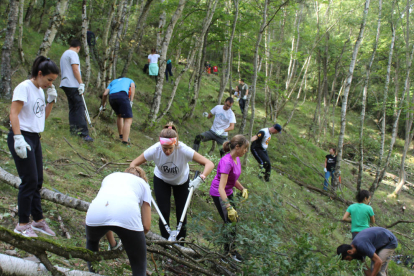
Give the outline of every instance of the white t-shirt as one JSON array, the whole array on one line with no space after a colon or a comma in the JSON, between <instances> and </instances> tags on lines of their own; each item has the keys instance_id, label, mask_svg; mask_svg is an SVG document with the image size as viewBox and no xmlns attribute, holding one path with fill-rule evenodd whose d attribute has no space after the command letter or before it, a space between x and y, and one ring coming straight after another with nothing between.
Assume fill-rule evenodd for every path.
<instances>
[{"instance_id":1,"label":"white t-shirt","mask_svg":"<svg viewBox=\"0 0 414 276\"><path fill-rule=\"evenodd\" d=\"M22 82L14 89L12 101L23 101L23 107L18 115L19 122L20 126L20 130L35 133L39 133L44 131L45 123L45 111L46 105L44 92L42 88L38 88L33 84L31 80L26 80Z\"/></svg>"},{"instance_id":2,"label":"white t-shirt","mask_svg":"<svg viewBox=\"0 0 414 276\"><path fill-rule=\"evenodd\" d=\"M109 175L103 179L101 187L96 197L89 206L86 217L86 225L91 226L117 226L134 231L144 231L141 216L141 207L144 201L151 205L151 199L152 199L150 187L143 179L129 173L117 172Z\"/></svg>"},{"instance_id":3,"label":"white t-shirt","mask_svg":"<svg viewBox=\"0 0 414 276\"><path fill-rule=\"evenodd\" d=\"M75 51L71 50L66 50L63 54L60 60L61 76L61 80L60 87L77 88L79 87L79 83L75 77L73 73L72 64L78 64L79 66L79 71L81 75L80 61L78 55Z\"/></svg>"},{"instance_id":4,"label":"white t-shirt","mask_svg":"<svg viewBox=\"0 0 414 276\"><path fill-rule=\"evenodd\" d=\"M159 58L160 58L160 55L158 54L150 54L148 57L149 60L150 58L150 63L157 63Z\"/></svg>"},{"instance_id":5,"label":"white t-shirt","mask_svg":"<svg viewBox=\"0 0 414 276\"><path fill-rule=\"evenodd\" d=\"M271 138L271 135L269 131L269 128L262 128L264 129L259 130L264 132L264 136L261 141L262 148L266 150L268 148L268 144Z\"/></svg>"},{"instance_id":6,"label":"white t-shirt","mask_svg":"<svg viewBox=\"0 0 414 276\"><path fill-rule=\"evenodd\" d=\"M218 130L222 130L228 128L230 125L230 123L236 123L236 119L234 114L232 110L231 109L225 110L223 109L224 105L217 105L209 112L214 115L215 115L215 118L213 124L211 128L212 131L215 132ZM220 136L228 136L228 132L222 132L224 133Z\"/></svg>"},{"instance_id":7,"label":"white t-shirt","mask_svg":"<svg viewBox=\"0 0 414 276\"><path fill-rule=\"evenodd\" d=\"M179 185L183 184L188 180L189 174L189 167L188 162L192 161L194 154L194 150L183 143L179 141L179 146L176 146L172 154L171 153L168 157L163 151L160 143L159 142L148 148L144 153L144 158L148 161L154 161L156 166L154 170L154 174L165 182L172 185Z\"/></svg>"}]
</instances>

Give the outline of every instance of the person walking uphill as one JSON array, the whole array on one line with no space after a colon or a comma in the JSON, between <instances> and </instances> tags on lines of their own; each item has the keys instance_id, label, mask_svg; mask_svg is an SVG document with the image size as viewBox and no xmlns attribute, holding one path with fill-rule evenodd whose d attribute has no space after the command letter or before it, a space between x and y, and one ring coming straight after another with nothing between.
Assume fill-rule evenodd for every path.
<instances>
[{"instance_id":1,"label":"person walking uphill","mask_svg":"<svg viewBox=\"0 0 414 276\"><path fill-rule=\"evenodd\" d=\"M240 158L247 152L249 144L248 140L242 135L237 135L232 138L230 142L228 141L223 144L223 151L230 152L220 159L217 169L217 173L211 184L210 190L210 194L221 217L224 223L238 223L238 216L234 202L232 202L233 198L233 187L235 187L241 191L242 191L242 196L245 201L248 197L248 192L238 180L241 174L241 165ZM229 254L235 261L240 262L244 259L242 257L235 249L234 241L236 236L235 226L230 233L225 238L227 241L224 246L225 254Z\"/></svg>"},{"instance_id":2,"label":"person walking uphill","mask_svg":"<svg viewBox=\"0 0 414 276\"><path fill-rule=\"evenodd\" d=\"M389 230L379 227L372 227L361 231L354 239L350 245L346 244L340 245L337 249L337 255L341 255L342 260L346 260L350 261L354 259L363 260L367 255L371 260L371 268L366 267L364 271L365 275L376 276L384 276L388 275L387 271L389 262L391 257L398 245L398 240Z\"/></svg>"},{"instance_id":3,"label":"person walking uphill","mask_svg":"<svg viewBox=\"0 0 414 276\"><path fill-rule=\"evenodd\" d=\"M85 108L82 96L86 87L82 81L80 63L78 54L81 48L81 42L78 40L72 40L70 43L70 48L64 52L60 60L60 67L62 71L60 87L64 90L68 100L69 110L69 120L71 133L82 137L86 142L92 142L93 140L89 135L89 133L85 116Z\"/></svg>"},{"instance_id":4,"label":"person walking uphill","mask_svg":"<svg viewBox=\"0 0 414 276\"><path fill-rule=\"evenodd\" d=\"M234 113L231 108L234 103L233 97L230 97L225 100L225 105L218 105L211 109L210 113L204 112L203 116L209 119L215 116L211 129L203 133L196 136L194 141L193 148L197 153L199 150L201 140L203 142L212 140L216 141L221 146L227 139L229 131L234 130L234 126L236 122L236 119ZM224 153L223 151L221 148L220 153L222 157Z\"/></svg>"},{"instance_id":5,"label":"person walking uphill","mask_svg":"<svg viewBox=\"0 0 414 276\"><path fill-rule=\"evenodd\" d=\"M275 124L275 125L269 128L264 128L259 131L256 135L252 137L251 142L252 142L251 149L252 154L259 164L261 169L266 171L259 174L259 177L262 177L262 173L264 176L264 181L269 182L271 171L271 165L269 157L267 151L268 144L271 138L271 134L276 134L282 132L282 128L279 124Z\"/></svg>"},{"instance_id":6,"label":"person walking uphill","mask_svg":"<svg viewBox=\"0 0 414 276\"><path fill-rule=\"evenodd\" d=\"M169 225L169 221L171 204L171 189L175 199L177 226L180 220L189 192L189 187L194 186L195 189L204 182L205 178L210 174L214 167L212 162L199 154L183 143L178 141L178 132L176 127L171 122L164 126L159 136L160 141L144 151L145 152L131 162L130 167L138 166L147 161L154 161L155 165L154 174L154 190L157 203L162 215ZM194 180L190 182L189 177L190 172L188 162L194 161L204 166L204 170L202 174ZM162 237L168 239L169 235L161 219L159 219L159 226ZM187 216L184 220L182 228L176 240L186 237L186 228Z\"/></svg>"},{"instance_id":7,"label":"person walking uphill","mask_svg":"<svg viewBox=\"0 0 414 276\"><path fill-rule=\"evenodd\" d=\"M57 92L52 82L58 77L59 70L56 64L51 60L43 56L39 56L35 60L32 67L31 78L22 82L14 89L10 113L11 130L8 135L7 140L8 146L14 160L18 174L21 179L18 195L18 210L19 222L13 231L26 237L37 237L37 235L33 230L38 231L51 236L56 236L43 219L43 215L40 192L43 182L43 173L42 150L40 139L40 133L44 131L45 125L45 120L50 114L57 97ZM44 91L47 87L47 99L45 104L45 96ZM30 215L32 215L34 221L30 224Z\"/></svg>"},{"instance_id":8,"label":"person walking uphill","mask_svg":"<svg viewBox=\"0 0 414 276\"><path fill-rule=\"evenodd\" d=\"M149 71L149 75L155 77L156 80L159 73L158 58L159 60L160 56L159 54L156 54L156 50L154 47L152 50L151 48L151 53L149 56L148 54Z\"/></svg>"},{"instance_id":9,"label":"person walking uphill","mask_svg":"<svg viewBox=\"0 0 414 276\"><path fill-rule=\"evenodd\" d=\"M172 63L170 59L168 59L166 63L166 67L165 74L167 83L168 81L168 77L170 74L170 78L171 77L173 76L172 71ZM171 83L173 84L173 80L171 79Z\"/></svg>"},{"instance_id":10,"label":"person walking uphill","mask_svg":"<svg viewBox=\"0 0 414 276\"><path fill-rule=\"evenodd\" d=\"M374 213L372 207L368 205L370 201L371 197L370 192L366 190L361 190L356 197L357 203L350 205L346 211L342 219L344 221L351 222L351 227L352 239L354 239L357 234L361 231L369 227L369 223L375 224L375 220Z\"/></svg>"},{"instance_id":11,"label":"person walking uphill","mask_svg":"<svg viewBox=\"0 0 414 276\"><path fill-rule=\"evenodd\" d=\"M325 177L323 190L328 190L329 185L328 181L331 176L331 182L332 182L334 175L336 164L337 157L336 154L336 149L334 148L330 148L329 151L330 155L326 155L324 173L325 171Z\"/></svg>"},{"instance_id":12,"label":"person walking uphill","mask_svg":"<svg viewBox=\"0 0 414 276\"><path fill-rule=\"evenodd\" d=\"M239 104L242 115L244 113L245 101L246 103L247 99L249 93L248 86L244 81L244 79L240 79L239 82L238 88L239 94Z\"/></svg>"},{"instance_id":13,"label":"person walking uphill","mask_svg":"<svg viewBox=\"0 0 414 276\"><path fill-rule=\"evenodd\" d=\"M132 120L133 117L132 110L133 101L135 93L135 85L134 81L128 78L120 77L117 79L112 81L104 92L102 99L102 103L99 111L105 110L106 100L109 94L109 102L112 108L117 116L117 125L119 134L119 138L121 139L123 144L128 145L130 140L129 137Z\"/></svg>"},{"instance_id":14,"label":"person walking uphill","mask_svg":"<svg viewBox=\"0 0 414 276\"><path fill-rule=\"evenodd\" d=\"M99 251L99 240L106 234L114 232L118 235L128 256L132 271L133 276L146 276L146 248L145 235L150 230L151 222L151 192L145 172L139 167L129 167L123 172L115 172L105 177L102 182L99 192L88 208L85 221L86 225L86 248L95 252ZM90 262L88 262L89 271L95 272Z\"/></svg>"}]
</instances>

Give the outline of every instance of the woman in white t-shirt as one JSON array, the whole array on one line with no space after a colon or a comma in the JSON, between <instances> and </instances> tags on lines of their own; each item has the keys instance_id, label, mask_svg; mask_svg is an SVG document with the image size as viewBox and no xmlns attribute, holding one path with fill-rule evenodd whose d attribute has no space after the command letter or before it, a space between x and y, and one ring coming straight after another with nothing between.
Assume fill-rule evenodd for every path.
<instances>
[{"instance_id":1,"label":"woman in white t-shirt","mask_svg":"<svg viewBox=\"0 0 414 276\"><path fill-rule=\"evenodd\" d=\"M137 166L147 161L154 161L156 165L154 171L154 190L157 203L160 211L169 225L171 192L172 189L175 201L177 224L178 224L182 214L189 192L189 187L193 186L197 188L211 172L215 165L209 160L196 152L194 150L183 143L178 141L178 133L176 128L171 121L164 127L159 136L160 141L149 148L141 155L131 162L130 167ZM189 182L189 166L187 162L194 161L204 166L204 170L202 174L193 181ZM169 235L160 218L159 225L161 235L168 240ZM182 228L176 240L186 237L186 227L187 218L185 218Z\"/></svg>"},{"instance_id":2,"label":"woman in white t-shirt","mask_svg":"<svg viewBox=\"0 0 414 276\"><path fill-rule=\"evenodd\" d=\"M129 167L123 172L119 172L113 173L104 178L97 196L90 205L86 215L86 248L94 252L99 251L99 240L106 234L111 231L115 232L121 240L129 259L132 271L134 276L142 276L146 275L146 249L145 234L149 231L151 224L151 192L145 172L139 167ZM89 271L94 272L90 262L88 262Z\"/></svg>"},{"instance_id":3,"label":"woman in white t-shirt","mask_svg":"<svg viewBox=\"0 0 414 276\"><path fill-rule=\"evenodd\" d=\"M152 48L154 49L151 49L151 53L148 57L149 67L149 75L157 77L159 72L158 61L158 60L160 57L160 55L158 54L156 54L156 49Z\"/></svg>"},{"instance_id":4,"label":"woman in white t-shirt","mask_svg":"<svg viewBox=\"0 0 414 276\"><path fill-rule=\"evenodd\" d=\"M19 222L13 231L26 237L38 237L34 230L41 232L48 235L55 236L55 234L43 219L40 191L42 187L43 179L43 173L42 152L40 140L40 133L44 131L45 120L50 114L57 97L57 93L52 82L59 76L59 69L53 61L43 56L39 56L35 60L32 67L31 78L22 82L14 89L10 113L11 130L8 135L7 142L16 166L18 174L22 181L19 187L18 200L18 208ZM47 89L47 102L45 102L45 95L43 89ZM33 223L30 223L30 214L33 218Z\"/></svg>"}]
</instances>

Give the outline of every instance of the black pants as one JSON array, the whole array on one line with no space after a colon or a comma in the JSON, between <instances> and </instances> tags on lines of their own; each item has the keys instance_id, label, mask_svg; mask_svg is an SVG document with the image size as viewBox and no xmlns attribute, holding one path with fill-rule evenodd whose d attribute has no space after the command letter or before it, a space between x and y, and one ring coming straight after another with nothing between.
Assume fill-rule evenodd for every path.
<instances>
[{"instance_id":1,"label":"black pants","mask_svg":"<svg viewBox=\"0 0 414 276\"><path fill-rule=\"evenodd\" d=\"M42 151L39 134L22 131L21 132L25 140L31 146L31 151L27 150L27 158L23 159L18 156L17 155L14 148L14 135L12 131L10 131L7 140L8 146L13 158L20 178L22 182L19 187L18 200L18 207L19 223L28 223L30 219L30 215L32 215L34 220L37 221L44 218L41 206L41 198L40 191L42 187L43 179L43 172Z\"/></svg>"},{"instance_id":2,"label":"black pants","mask_svg":"<svg viewBox=\"0 0 414 276\"><path fill-rule=\"evenodd\" d=\"M168 83L168 75L173 76L172 72L171 68L172 69L171 67L167 66L165 72L166 80Z\"/></svg>"},{"instance_id":3,"label":"black pants","mask_svg":"<svg viewBox=\"0 0 414 276\"><path fill-rule=\"evenodd\" d=\"M185 183L181 185L172 185L165 182L161 179L154 175L154 191L156 199L157 204L164 218L172 230L172 228L169 223L171 203L171 190L173 191L174 199L175 200L177 224L178 225L185 206L186 201L189 194L189 178ZM186 229L187 217L184 218L183 224L177 239L178 241L181 237L186 238ZM168 239L169 235L164 226L160 218L159 221L159 226L162 237Z\"/></svg>"},{"instance_id":4,"label":"black pants","mask_svg":"<svg viewBox=\"0 0 414 276\"><path fill-rule=\"evenodd\" d=\"M132 270L133 276L146 276L146 248L145 235L143 231L134 231L126 229L121 227L115 226L98 226L94 227L86 225L86 248L90 250L95 252L99 251L99 242L102 237L109 231L115 232L122 241L122 245L126 252L128 256ZM92 267L90 262L88 262L88 267L90 272L95 272Z\"/></svg>"},{"instance_id":5,"label":"black pants","mask_svg":"<svg viewBox=\"0 0 414 276\"><path fill-rule=\"evenodd\" d=\"M254 157L260 165L260 167L265 169L264 176L265 181L269 181L270 176L271 172L271 164L268 155L267 151L259 148L251 148L251 151Z\"/></svg>"},{"instance_id":6,"label":"black pants","mask_svg":"<svg viewBox=\"0 0 414 276\"><path fill-rule=\"evenodd\" d=\"M231 222L228 218L227 208L226 208L225 204L219 196L212 196L215 205L224 223L231 223ZM230 232L226 233L225 238L228 242L224 244L224 249L225 253L227 253L234 250L235 248L234 241L235 243L236 233L236 228L234 227ZM233 197L233 193L232 195L228 196L228 200L231 201ZM232 205L234 209L236 209L233 203Z\"/></svg>"},{"instance_id":7,"label":"black pants","mask_svg":"<svg viewBox=\"0 0 414 276\"><path fill-rule=\"evenodd\" d=\"M79 93L78 89L76 88L61 87L64 91L66 95L68 100L69 110L69 118L70 130L72 134L76 134L81 136L85 136L89 135L87 124L85 116L85 108L84 103L82 97Z\"/></svg>"},{"instance_id":8,"label":"black pants","mask_svg":"<svg viewBox=\"0 0 414 276\"><path fill-rule=\"evenodd\" d=\"M244 112L245 104L245 100L241 97L239 100L239 104L242 115Z\"/></svg>"}]
</instances>

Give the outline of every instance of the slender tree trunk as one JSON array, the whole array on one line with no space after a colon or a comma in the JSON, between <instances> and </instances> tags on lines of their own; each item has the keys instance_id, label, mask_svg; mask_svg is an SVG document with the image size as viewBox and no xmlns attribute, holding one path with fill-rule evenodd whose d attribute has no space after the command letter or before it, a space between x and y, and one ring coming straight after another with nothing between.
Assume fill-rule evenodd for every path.
<instances>
[{"instance_id":1,"label":"slender tree trunk","mask_svg":"<svg viewBox=\"0 0 414 276\"><path fill-rule=\"evenodd\" d=\"M64 20L64 15L67 9L69 0L58 0L54 14L51 19L49 23L49 26L45 33L43 41L38 51L37 56L41 55L46 56L47 56L54 39L59 27L61 26Z\"/></svg>"},{"instance_id":2,"label":"slender tree trunk","mask_svg":"<svg viewBox=\"0 0 414 276\"><path fill-rule=\"evenodd\" d=\"M160 73L156 84L155 91L150 111L148 118L149 118L149 122L151 126L156 119L160 108L162 92L164 79L165 75L164 74L166 67L166 59L168 48L172 35L175 25L178 20L181 16L185 5L188 0L180 0L176 10L172 17L170 22L166 30L165 35L162 41L161 46L160 68L159 71Z\"/></svg>"},{"instance_id":3,"label":"slender tree trunk","mask_svg":"<svg viewBox=\"0 0 414 276\"><path fill-rule=\"evenodd\" d=\"M23 33L23 26L24 8L24 0L20 0L19 15L19 29L18 46L18 50L20 59L23 64L25 63L25 61L23 49L22 43Z\"/></svg>"},{"instance_id":4,"label":"slender tree trunk","mask_svg":"<svg viewBox=\"0 0 414 276\"><path fill-rule=\"evenodd\" d=\"M17 23L18 19L19 1L14 0L10 0L10 9L9 13L6 33L2 49L1 66L1 71L0 94L0 98L10 99L12 95L12 91L11 86L12 88L11 78L12 74L11 69L11 54L13 46L13 41Z\"/></svg>"},{"instance_id":5,"label":"slender tree trunk","mask_svg":"<svg viewBox=\"0 0 414 276\"><path fill-rule=\"evenodd\" d=\"M86 74L84 74L83 79L85 86L85 90L87 90L90 78L91 70L89 47L89 46L87 42L87 32L89 23L87 15L87 0L83 0L82 5L82 35L83 49L85 54Z\"/></svg>"},{"instance_id":6,"label":"slender tree trunk","mask_svg":"<svg viewBox=\"0 0 414 276\"><path fill-rule=\"evenodd\" d=\"M363 15L360 31L356 42L354 48L350 65L346 80L344 92L342 101L341 118L341 128L338 140L338 150L337 161L335 171L335 175L332 187L334 189L336 189L336 184L339 183L339 177L341 173L340 168L341 170L341 164L343 152L343 147L345 131L346 123L346 116L348 97L349 92L352 81L355 64L358 52L362 41L368 13L369 9L370 0L366 0Z\"/></svg>"},{"instance_id":7,"label":"slender tree trunk","mask_svg":"<svg viewBox=\"0 0 414 276\"><path fill-rule=\"evenodd\" d=\"M29 5L27 9L26 14L24 18L24 24L28 27L30 26L30 22L33 14L34 8L37 2L37 0L30 0Z\"/></svg>"},{"instance_id":8,"label":"slender tree trunk","mask_svg":"<svg viewBox=\"0 0 414 276\"><path fill-rule=\"evenodd\" d=\"M115 12L117 4L117 0L114 0L112 5L109 6L109 10L107 19L107 23L103 34L103 40L102 38L104 48L106 48L108 44L108 40L110 28L111 28L112 22ZM121 4L120 6L122 6Z\"/></svg>"},{"instance_id":9,"label":"slender tree trunk","mask_svg":"<svg viewBox=\"0 0 414 276\"><path fill-rule=\"evenodd\" d=\"M47 10L46 8L47 0L43 0L42 11L39 21L37 28L37 32L40 32L43 21L44 15L46 14Z\"/></svg>"},{"instance_id":10,"label":"slender tree trunk","mask_svg":"<svg viewBox=\"0 0 414 276\"><path fill-rule=\"evenodd\" d=\"M360 154L359 167L357 181L357 192L361 191L362 177L363 171L364 149L364 145L363 141L364 135L364 124L365 118L366 102L368 87L370 76L371 70L375 56L378 44L379 39L381 22L382 0L379 0L379 5L378 18L376 38L370 60L366 70L366 76L363 91L362 102L362 106L360 122L360 141L359 148Z\"/></svg>"},{"instance_id":11,"label":"slender tree trunk","mask_svg":"<svg viewBox=\"0 0 414 276\"><path fill-rule=\"evenodd\" d=\"M163 9L160 15L159 20L159 25L158 27L159 31L157 32L157 36L156 47L157 53L161 53L161 49L162 45L161 45L163 37L163 29L165 24L166 18L166 13L164 9ZM165 1L166 0L160 0L161 5L163 5Z\"/></svg>"}]
</instances>

